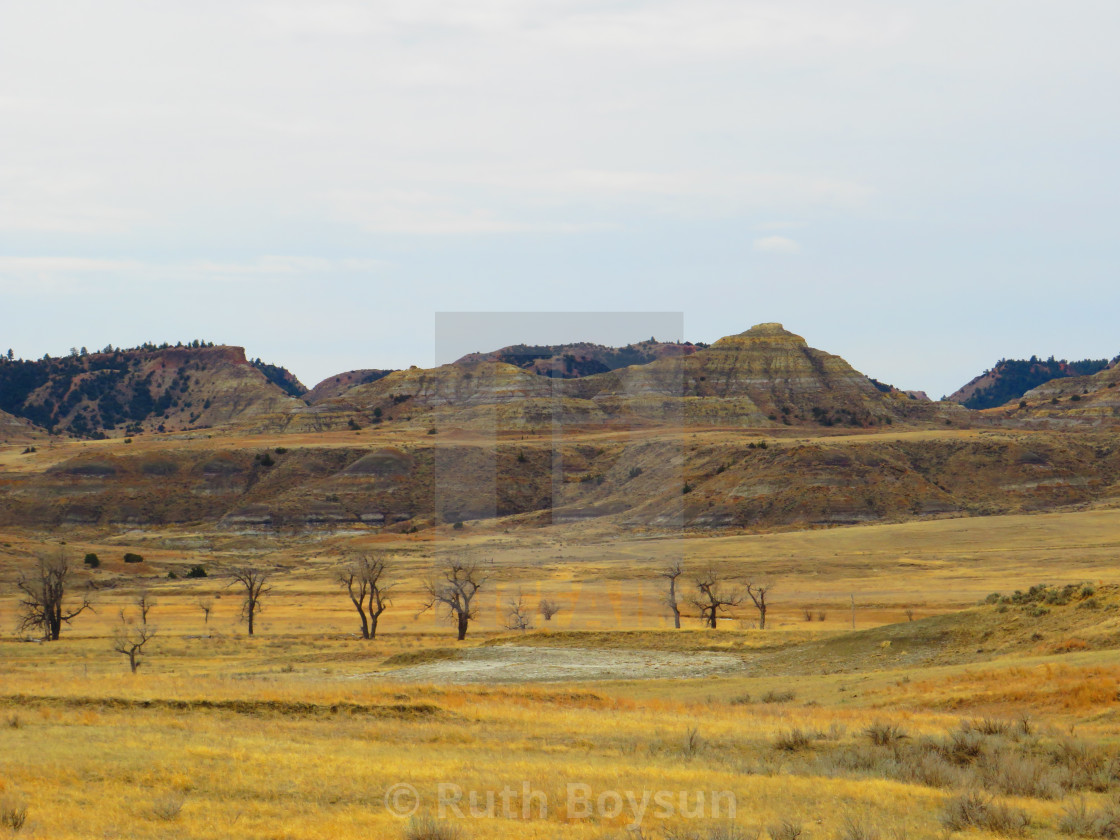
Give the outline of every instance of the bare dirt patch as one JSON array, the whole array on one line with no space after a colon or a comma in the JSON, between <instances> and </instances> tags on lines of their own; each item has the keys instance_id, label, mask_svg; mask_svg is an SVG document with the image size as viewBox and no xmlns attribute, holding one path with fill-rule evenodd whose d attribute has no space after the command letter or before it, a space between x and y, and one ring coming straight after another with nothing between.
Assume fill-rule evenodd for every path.
<instances>
[{"instance_id":1,"label":"bare dirt patch","mask_svg":"<svg viewBox=\"0 0 1120 840\"><path fill-rule=\"evenodd\" d=\"M451 659L414 665L369 675L398 682L463 684L472 683L578 682L610 680L685 679L731 674L743 670L744 664L739 656L711 652L691 653L627 650L603 650L503 645L465 649Z\"/></svg>"}]
</instances>

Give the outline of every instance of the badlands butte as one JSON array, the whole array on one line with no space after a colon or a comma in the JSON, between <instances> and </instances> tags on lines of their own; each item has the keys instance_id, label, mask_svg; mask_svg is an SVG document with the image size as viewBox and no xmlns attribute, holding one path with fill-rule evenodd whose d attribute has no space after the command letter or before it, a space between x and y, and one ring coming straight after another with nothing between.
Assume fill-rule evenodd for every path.
<instances>
[{"instance_id":1,"label":"badlands butte","mask_svg":"<svg viewBox=\"0 0 1120 840\"><path fill-rule=\"evenodd\" d=\"M589 522L635 531L753 532L938 518L1067 510L1113 505L1120 494L1120 453L1115 434L1120 415L1120 364L1106 362L1002 362L940 402L878 382L772 322L706 345L649 341L618 349L589 344L510 348L472 355L435 369L359 370L342 373L308 389L283 368L247 358L241 348L205 344L75 352L58 359L0 361L0 528L105 530L190 526L246 534L336 533L413 534L460 523L517 528ZM1006 403L977 411L964 406L979 395L1010 394Z\"/></svg>"}]
</instances>

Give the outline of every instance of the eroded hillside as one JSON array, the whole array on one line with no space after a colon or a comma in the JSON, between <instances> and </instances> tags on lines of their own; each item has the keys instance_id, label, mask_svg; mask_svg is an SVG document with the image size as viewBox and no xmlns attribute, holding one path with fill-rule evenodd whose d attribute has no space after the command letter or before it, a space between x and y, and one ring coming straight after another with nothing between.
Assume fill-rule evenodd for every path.
<instances>
[{"instance_id":1,"label":"eroded hillside","mask_svg":"<svg viewBox=\"0 0 1120 840\"><path fill-rule=\"evenodd\" d=\"M335 434L305 445L279 446L265 440L216 438L187 441L154 438L129 444L118 441L89 445L71 444L24 454L13 452L2 461L0 525L33 527L201 524L226 529L256 531L363 529L402 531L461 521L509 517L513 527L598 519L631 529L771 529L1046 510L1120 498L1120 445L1109 435L1042 433L941 432L778 439L719 432L651 432L635 436L577 435L554 441L551 436L493 439L448 434L399 436L385 430L372 434Z\"/></svg>"}]
</instances>

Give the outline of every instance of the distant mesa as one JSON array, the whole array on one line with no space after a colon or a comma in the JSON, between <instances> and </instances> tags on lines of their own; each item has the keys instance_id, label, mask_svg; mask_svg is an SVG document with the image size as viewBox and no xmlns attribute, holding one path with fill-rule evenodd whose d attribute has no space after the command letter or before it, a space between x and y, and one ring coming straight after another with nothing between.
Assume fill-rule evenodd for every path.
<instances>
[{"instance_id":1,"label":"distant mesa","mask_svg":"<svg viewBox=\"0 0 1120 840\"><path fill-rule=\"evenodd\" d=\"M231 425L305 404L293 394L306 391L293 374L277 366L248 361L243 348L194 342L189 345L145 345L132 349L107 348L100 352L73 351L69 356L26 360L3 357L0 361L0 410L57 433L89 438Z\"/></svg>"}]
</instances>

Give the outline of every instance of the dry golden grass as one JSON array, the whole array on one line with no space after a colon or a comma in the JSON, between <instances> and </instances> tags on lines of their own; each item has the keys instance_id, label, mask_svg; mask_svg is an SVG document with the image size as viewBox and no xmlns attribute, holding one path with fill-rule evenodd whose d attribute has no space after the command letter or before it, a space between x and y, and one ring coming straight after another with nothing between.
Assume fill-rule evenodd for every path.
<instances>
[{"instance_id":1,"label":"dry golden grass","mask_svg":"<svg viewBox=\"0 0 1120 840\"><path fill-rule=\"evenodd\" d=\"M152 653L150 673L131 676L93 640L62 642L15 658L9 643L1 651L14 677L5 684L0 733L1 792L25 804L30 818L22 836L61 838L94 837L402 837L405 824L385 811L384 793L400 781L414 785L430 810L442 781L481 791L522 790L523 782L549 798L546 818L520 819L520 796L514 798L515 819L466 818L457 821L472 838L623 838L629 818L580 820L565 812L566 784L581 782L596 792L615 790L732 791L740 824L760 827L787 819L802 823L808 837L837 837L847 816L858 817L887 836L940 837L939 810L952 791L841 768L835 762L866 749L864 731L888 715L911 737L940 736L957 725L956 715L920 710L959 690L982 691L1001 682L996 672L966 673L896 687L897 708L889 712L859 702L818 704L810 692L789 701L743 703L733 691L755 685L723 680L707 686L709 696L686 702L671 683L648 684L659 696L637 696L628 686L471 688L406 686L350 680L331 669L312 667L299 640L282 639L273 644L171 644ZM1051 834L1062 809L1056 800L1013 797L1040 825L1037 836ZM1099 680L1101 669L1056 669L1063 692ZM1111 708L1115 698L1088 694L1076 711L1089 719ZM646 818L647 838L666 828L705 826L707 821ZM790 753L778 744L793 729L813 733L805 749ZM1033 698L1018 694L991 700L1008 714ZM1031 670L1002 674L1031 682L1044 676ZM1099 721L1090 725L1098 740L1116 727ZM25 691L39 694L36 699L9 699Z\"/></svg>"},{"instance_id":2,"label":"dry golden grass","mask_svg":"<svg viewBox=\"0 0 1120 840\"><path fill-rule=\"evenodd\" d=\"M950 520L779 534L711 538L620 536L593 525L504 533L500 525L476 525L423 538L358 534L274 538L190 528L118 534L67 532L65 549L78 564L87 550L102 556L100 572L81 571L77 581L98 580L94 614L83 614L52 644L16 642L9 635L17 610L11 583L39 550L58 548L57 536L15 532L0 535L0 800L28 809L20 837L403 838L407 824L385 811L385 792L400 781L416 785L429 809L440 781L491 792L526 782L549 797L545 819L462 819L457 822L470 840L626 838L630 814L582 821L563 811L567 783L585 783L595 790L733 791L739 822L752 830L789 820L803 826L802 840L842 838L846 816L878 830L881 840L944 837L940 811L956 790L904 777L885 754L871 753L865 730L880 721L904 728L908 743L949 738L962 715L1014 721L1029 713L1042 755L1071 731L1094 749L1114 750L1120 734L1114 612L1052 611L1036 642L1022 611L1004 616L990 606L959 619L981 635L1018 619L1014 637L982 642L963 632L945 660L908 665L900 635L910 608L923 626L961 630L954 613L994 591L1009 592L1043 581L1120 583L1120 511L1090 510L1054 514ZM394 683L389 666L453 655L459 649L446 622L417 610L432 559L449 550L485 561L490 579L466 647L498 643L676 652L721 651L767 667L708 679L492 687L419 686ZM718 632L670 629L653 570L670 559L778 581L768 632L753 631L754 614L743 607ZM346 551L376 549L393 552L400 587L373 643L356 639L352 610L330 573ZM223 569L253 556L277 569L256 639L246 640ZM108 642L118 614L144 588L158 599L151 618L160 630L136 676ZM1032 837L1054 836L1065 805L1083 796L1092 807L1118 794L1111 780L1100 789L1063 788L1059 798L1000 794L1001 800L1030 814ZM520 592L530 604L549 596L564 609L527 637L504 631L506 601ZM644 825L647 840L677 829L706 830L709 821L649 818ZM350 434L311 435L306 445L351 445ZM201 580L169 579L198 563L213 575ZM208 625L194 602L199 596L217 599ZM991 740L986 747L1006 758L1019 742ZM125 565L120 556L133 549L146 563ZM854 592L858 634L849 634ZM45 448L36 458L63 457Z\"/></svg>"},{"instance_id":3,"label":"dry golden grass","mask_svg":"<svg viewBox=\"0 0 1120 840\"><path fill-rule=\"evenodd\" d=\"M904 731L908 744L949 742L961 715L1013 722L1027 712L1043 755L1060 748L1072 728L1087 750L1110 749L1120 733L1115 713L1120 675L1111 650L1065 653L1028 650L1016 658L975 665L871 669L863 672L535 686L473 687L404 685L367 677L388 659L457 647L447 632L394 630L369 643L322 630L323 610L307 610L313 593L338 601L331 587L308 574L284 582L263 635L248 641L232 625L232 606L213 620L222 632L201 635L201 620L172 593L161 593L151 619L162 627L138 675L130 675L124 658L110 651L107 634L113 606L127 602L131 589L112 590L98 616L81 616L58 644L0 642L4 678L0 694L0 795L28 810L21 836L63 839L97 837L404 838L407 824L385 810L385 795L403 781L419 791L423 812L433 811L441 782L496 795L506 786L513 790L513 817L453 818L468 839L626 838L633 813L584 819L566 810L569 783L585 784L593 791L729 791L737 801L737 823L751 829L790 821L802 825L805 839L841 837L849 817L887 837L943 837L942 810L956 789L905 775L931 772L914 745L899 764L887 747L873 747L865 731L887 721ZM797 627L784 632L720 631L553 632L514 637L523 643L674 650L740 650L746 658L814 644L847 645L854 636ZM1000 799L1030 815L1033 837L1054 836L1065 806L1083 797L1093 806L1120 790L1120 777L1097 788L1052 788L1066 769L1016 757L1046 796L1000 794ZM680 830L706 832L716 821L657 816L651 809L643 824L647 839ZM547 814L521 819L523 783L547 797ZM979 778L990 771L936 762L937 772ZM1018 742L992 735L985 748L1018 757ZM501 635L482 632L467 645L501 642ZM1003 620L994 606L977 611L978 620ZM1085 615L1071 604L1047 618ZM1022 784L1000 776L987 785Z\"/></svg>"},{"instance_id":4,"label":"dry golden grass","mask_svg":"<svg viewBox=\"0 0 1120 840\"><path fill-rule=\"evenodd\" d=\"M568 782L585 783L595 790L730 790L736 795L741 821L761 825L793 815L809 825L834 826L843 812L867 813L877 825L933 835L941 792L893 782L783 775L771 743L787 726L844 727L857 732L873 719L868 711L781 705L736 706L719 700L685 704L666 697L636 700L619 691L560 688L457 689L368 684L305 668L301 646L290 640L266 650L242 643L234 653L203 648L153 651L152 672L132 677L101 658L96 640L56 644L15 661L5 695L38 688L42 699L3 702L5 714L17 720L0 731L4 791L23 799L31 816L27 836L86 837L118 832L131 837L397 837L402 825L383 808L384 792L401 780L413 784L430 804L440 781L490 791L527 782L554 804L546 820L463 820L470 837L620 837L623 820L567 821L562 806ZM222 708L144 704L152 699L228 701ZM155 813L170 798L183 797L182 810L171 825ZM907 725L935 729L941 719L906 714ZM99 660L86 677L75 664L88 658ZM697 729L701 740L690 750L688 730ZM293 668L264 669L286 658Z\"/></svg>"}]
</instances>

